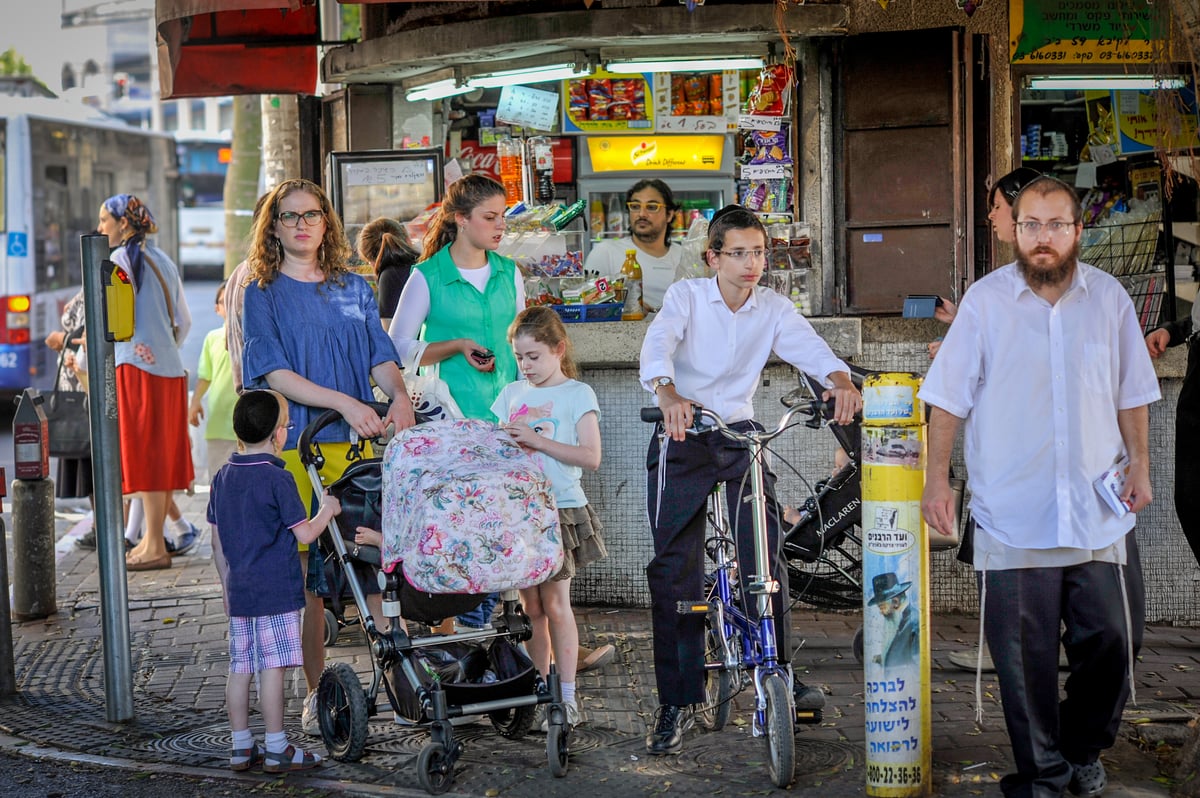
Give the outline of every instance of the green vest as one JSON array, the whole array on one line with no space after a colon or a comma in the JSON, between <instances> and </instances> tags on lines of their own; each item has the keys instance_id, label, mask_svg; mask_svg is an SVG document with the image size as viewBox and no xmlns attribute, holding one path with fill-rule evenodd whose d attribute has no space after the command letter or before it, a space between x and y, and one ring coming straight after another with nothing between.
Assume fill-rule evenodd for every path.
<instances>
[{"instance_id":1,"label":"green vest","mask_svg":"<svg viewBox=\"0 0 1200 798\"><path fill-rule=\"evenodd\" d=\"M420 337L427 342L437 342L459 338L470 338L495 353L495 369L488 373L479 372L469 364L463 354L457 353L440 364L439 376L447 385L466 418L497 421L490 407L504 387L517 379L517 369L511 346L507 340L507 331L515 316L515 262L489 250L487 256L491 271L486 290L482 293L462 277L452 259L447 244L431 258L416 265L426 279L430 296L430 310Z\"/></svg>"}]
</instances>

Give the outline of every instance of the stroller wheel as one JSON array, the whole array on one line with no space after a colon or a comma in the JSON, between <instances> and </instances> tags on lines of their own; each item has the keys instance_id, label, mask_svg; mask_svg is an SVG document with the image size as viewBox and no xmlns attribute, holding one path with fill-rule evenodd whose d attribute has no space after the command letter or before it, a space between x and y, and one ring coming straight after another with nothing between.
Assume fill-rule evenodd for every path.
<instances>
[{"instance_id":1,"label":"stroller wheel","mask_svg":"<svg viewBox=\"0 0 1200 798\"><path fill-rule=\"evenodd\" d=\"M325 630L324 634L326 647L332 647L336 645L338 637L340 631L340 627L337 616L331 609L325 607L324 614Z\"/></svg>"},{"instance_id":2,"label":"stroller wheel","mask_svg":"<svg viewBox=\"0 0 1200 798\"><path fill-rule=\"evenodd\" d=\"M536 706L521 706L487 713L493 726L500 735L508 739L519 739L524 737L532 727L536 712Z\"/></svg>"},{"instance_id":3,"label":"stroller wheel","mask_svg":"<svg viewBox=\"0 0 1200 798\"><path fill-rule=\"evenodd\" d=\"M362 757L368 733L368 711L366 695L353 668L348 663L337 663L327 666L321 677L318 689L318 717L322 738L330 756L339 761L357 761Z\"/></svg>"},{"instance_id":4,"label":"stroller wheel","mask_svg":"<svg viewBox=\"0 0 1200 798\"><path fill-rule=\"evenodd\" d=\"M547 736L547 755L549 767L552 775L556 778L560 778L566 775L568 766L569 746L569 732L567 727L562 724L551 723L548 727Z\"/></svg>"},{"instance_id":5,"label":"stroller wheel","mask_svg":"<svg viewBox=\"0 0 1200 798\"><path fill-rule=\"evenodd\" d=\"M452 784L454 779L453 770L453 763L442 744L431 742L424 746L419 753L417 764L419 781L423 789L430 794L440 794L446 792Z\"/></svg>"},{"instance_id":6,"label":"stroller wheel","mask_svg":"<svg viewBox=\"0 0 1200 798\"><path fill-rule=\"evenodd\" d=\"M861 625L856 631L852 643L852 650L854 658L859 664L863 664L864 654L864 631Z\"/></svg>"}]
</instances>

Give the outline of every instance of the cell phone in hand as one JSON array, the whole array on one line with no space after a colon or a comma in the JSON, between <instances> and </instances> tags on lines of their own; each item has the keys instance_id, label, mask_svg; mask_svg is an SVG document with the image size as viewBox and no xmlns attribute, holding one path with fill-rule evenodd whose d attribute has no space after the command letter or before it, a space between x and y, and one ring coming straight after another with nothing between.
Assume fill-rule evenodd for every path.
<instances>
[{"instance_id":1,"label":"cell phone in hand","mask_svg":"<svg viewBox=\"0 0 1200 798\"><path fill-rule=\"evenodd\" d=\"M494 359L494 353L490 350L484 349L486 350L473 350L471 354L472 359L482 364Z\"/></svg>"},{"instance_id":2,"label":"cell phone in hand","mask_svg":"<svg viewBox=\"0 0 1200 798\"><path fill-rule=\"evenodd\" d=\"M932 295L908 295L904 301L902 317L907 318L933 318L937 307L943 304L940 296Z\"/></svg>"}]
</instances>

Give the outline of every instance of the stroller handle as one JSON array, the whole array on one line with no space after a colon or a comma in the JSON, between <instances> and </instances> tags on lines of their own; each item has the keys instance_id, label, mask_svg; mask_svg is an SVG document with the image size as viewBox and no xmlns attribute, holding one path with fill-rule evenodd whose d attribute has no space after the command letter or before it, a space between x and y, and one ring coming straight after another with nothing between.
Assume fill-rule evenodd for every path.
<instances>
[{"instance_id":1,"label":"stroller handle","mask_svg":"<svg viewBox=\"0 0 1200 798\"><path fill-rule=\"evenodd\" d=\"M313 445L313 438L327 426L342 420L342 415L336 410L329 409L323 412L309 423L302 431L298 440L297 449L301 462L306 466L315 463L320 456L319 450ZM377 413L380 418L386 418L390 405L377 402L367 402L366 405Z\"/></svg>"}]
</instances>

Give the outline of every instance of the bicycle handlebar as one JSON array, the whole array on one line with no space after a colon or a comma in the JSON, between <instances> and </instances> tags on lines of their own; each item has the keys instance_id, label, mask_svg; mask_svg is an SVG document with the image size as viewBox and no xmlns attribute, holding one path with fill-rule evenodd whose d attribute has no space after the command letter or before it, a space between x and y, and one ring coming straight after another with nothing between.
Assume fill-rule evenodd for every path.
<instances>
[{"instance_id":1,"label":"bicycle handlebar","mask_svg":"<svg viewBox=\"0 0 1200 798\"><path fill-rule=\"evenodd\" d=\"M773 430L752 430L748 432L742 432L733 429L716 413L706 408L693 404L693 424L687 433L694 434L705 431L699 422L704 417L713 422L713 427L729 438L740 441L765 444L781 434L790 426L792 417L798 413L816 417L824 403L817 399L813 402L798 404L787 409ZM663 422L663 413L660 407L645 407L640 410L641 420L648 423Z\"/></svg>"}]
</instances>

